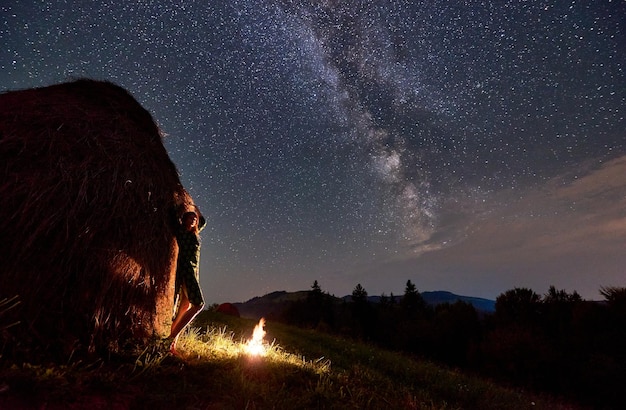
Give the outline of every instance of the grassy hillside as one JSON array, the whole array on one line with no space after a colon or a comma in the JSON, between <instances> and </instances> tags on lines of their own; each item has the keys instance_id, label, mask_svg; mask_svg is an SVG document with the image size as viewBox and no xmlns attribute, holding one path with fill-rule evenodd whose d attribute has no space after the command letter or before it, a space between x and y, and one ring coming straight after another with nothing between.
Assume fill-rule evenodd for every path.
<instances>
[{"instance_id":1,"label":"grassy hillside","mask_svg":"<svg viewBox=\"0 0 626 410\"><path fill-rule=\"evenodd\" d=\"M93 409L160 408L193 409L482 409L540 409L573 408L553 399L533 395L473 377L421 360L382 350L360 343L270 322L266 326L266 356L252 356L244 351L245 343L251 336L256 322L204 311L195 323L197 327L183 337L180 342L181 358L171 357L158 342L143 351L132 352L105 362L77 362L40 366L12 363L0 357L0 408Z\"/></svg>"}]
</instances>

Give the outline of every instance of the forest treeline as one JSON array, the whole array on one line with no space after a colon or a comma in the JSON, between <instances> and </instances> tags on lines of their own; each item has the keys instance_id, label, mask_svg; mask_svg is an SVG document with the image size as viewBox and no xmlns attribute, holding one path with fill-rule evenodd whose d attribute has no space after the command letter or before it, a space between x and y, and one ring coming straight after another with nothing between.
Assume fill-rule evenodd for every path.
<instances>
[{"instance_id":1,"label":"forest treeline","mask_svg":"<svg viewBox=\"0 0 626 410\"><path fill-rule=\"evenodd\" d=\"M626 288L608 286L599 290L605 301L586 301L576 292L571 293L551 287L544 296L526 288L515 288L498 295L493 313L478 312L471 304L460 301L433 306L426 303L414 284L409 280L402 296L382 295L379 303L369 303L367 291L358 283L349 299L341 301L325 292L315 280L305 299L290 302L283 311L270 319L298 326L360 339L388 349L406 352L519 386L558 395L598 408L626 408Z\"/></svg>"}]
</instances>

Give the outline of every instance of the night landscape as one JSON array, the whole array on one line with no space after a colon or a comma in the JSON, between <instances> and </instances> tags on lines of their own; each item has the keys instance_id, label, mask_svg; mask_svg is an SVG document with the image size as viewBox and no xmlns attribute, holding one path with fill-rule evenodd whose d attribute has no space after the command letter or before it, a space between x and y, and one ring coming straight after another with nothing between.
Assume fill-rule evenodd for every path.
<instances>
[{"instance_id":1,"label":"night landscape","mask_svg":"<svg viewBox=\"0 0 626 410\"><path fill-rule=\"evenodd\" d=\"M319 408L495 409L506 408L616 409L625 407L626 323L626 35L624 2L486 2L279 1L238 0L231 2L72 2L9 1L0 6L0 294L0 408L201 408L206 409ZM202 251L198 269L205 307L181 337L179 353L167 348L176 296L179 216L190 208L208 224L199 235Z\"/></svg>"}]
</instances>

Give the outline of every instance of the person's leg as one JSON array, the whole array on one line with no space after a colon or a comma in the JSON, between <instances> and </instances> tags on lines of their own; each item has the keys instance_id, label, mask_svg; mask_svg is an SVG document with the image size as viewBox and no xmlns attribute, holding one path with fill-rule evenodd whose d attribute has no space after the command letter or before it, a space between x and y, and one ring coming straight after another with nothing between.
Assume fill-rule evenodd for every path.
<instances>
[{"instance_id":1,"label":"person's leg","mask_svg":"<svg viewBox=\"0 0 626 410\"><path fill-rule=\"evenodd\" d=\"M171 326L171 330L169 338L175 338L181 330L180 325L184 315L189 310L190 304L184 284L181 288L179 297L180 299L177 312Z\"/></svg>"},{"instance_id":2,"label":"person's leg","mask_svg":"<svg viewBox=\"0 0 626 410\"><path fill-rule=\"evenodd\" d=\"M178 312L172 324L170 336L173 340L170 349L170 353L177 355L176 346L178 338L181 332L194 318L202 309L203 305L192 305L189 300L185 287L183 286L181 290L181 300Z\"/></svg>"},{"instance_id":3,"label":"person's leg","mask_svg":"<svg viewBox=\"0 0 626 410\"><path fill-rule=\"evenodd\" d=\"M203 306L196 306L189 304L187 310L179 317L177 317L177 321L173 324L170 336L172 338L177 338L180 333L194 318L201 310Z\"/></svg>"}]
</instances>

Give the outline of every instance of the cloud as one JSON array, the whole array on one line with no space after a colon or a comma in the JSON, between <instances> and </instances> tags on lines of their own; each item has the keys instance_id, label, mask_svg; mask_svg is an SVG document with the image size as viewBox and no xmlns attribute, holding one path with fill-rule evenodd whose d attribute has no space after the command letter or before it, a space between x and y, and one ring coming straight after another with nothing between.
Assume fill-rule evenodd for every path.
<instances>
[{"instance_id":1,"label":"cloud","mask_svg":"<svg viewBox=\"0 0 626 410\"><path fill-rule=\"evenodd\" d=\"M551 256L565 255L575 251L588 252L592 249L601 252L623 246L626 238L626 156L610 161L595 169L583 171L579 166L577 175L569 172L552 179L540 187L527 190L521 194L519 200L512 197L518 193L513 191L504 193L499 201L503 206L488 215L472 236L473 247L491 251L489 256L535 252Z\"/></svg>"},{"instance_id":2,"label":"cloud","mask_svg":"<svg viewBox=\"0 0 626 410\"><path fill-rule=\"evenodd\" d=\"M548 181L543 185L525 190L502 192L492 199L500 205L488 212L482 210L474 215L472 223L470 210L459 217L442 229L464 234L457 236L457 241L445 248L423 253L414 258L390 262L382 269L394 272L403 279L412 278L421 290L443 289L468 293L473 295L494 298L502 292L515 287L529 287L540 293L547 290L551 284L570 291L576 290L587 299L599 299L598 289L602 286L611 285L623 286L626 274L626 177L626 155L592 168L588 165L563 174ZM442 232L440 236L444 237L450 233Z\"/></svg>"}]
</instances>

